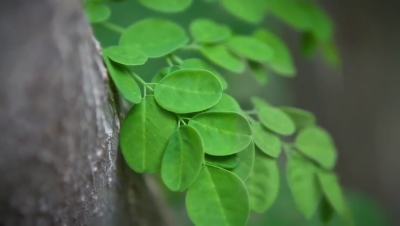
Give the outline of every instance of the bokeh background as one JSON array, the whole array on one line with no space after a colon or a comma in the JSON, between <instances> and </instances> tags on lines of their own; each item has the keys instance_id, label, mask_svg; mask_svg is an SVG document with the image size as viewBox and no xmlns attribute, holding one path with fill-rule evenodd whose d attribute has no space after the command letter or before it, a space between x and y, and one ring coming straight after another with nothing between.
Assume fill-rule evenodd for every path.
<instances>
[{"instance_id":1,"label":"bokeh background","mask_svg":"<svg viewBox=\"0 0 400 226\"><path fill-rule=\"evenodd\" d=\"M400 141L400 30L399 25L400 19L399 2L386 0L379 1L367 0L321 0L321 5L335 22L335 40L338 47L341 61L341 68L330 67L318 53L312 59L302 56L300 49L300 34L281 22L267 15L265 21L261 26L269 29L280 35L287 43L293 55L298 72L296 78L288 79L272 74L267 85L260 87L248 73L240 75L221 70L229 83L228 93L236 98L244 109L250 108L249 97L255 95L260 96L277 105L291 105L311 111L317 116L320 125L329 130L334 138L339 151L339 160L336 169L343 185L357 225L370 226L399 225L400 221L397 216L400 211ZM145 8L134 1L126 1L109 4L112 10L111 21L125 27L140 19L153 16L171 19L186 28L194 18L206 17L228 25L238 34L251 34L257 27L237 19L227 12L218 4L195 0L193 5L184 13L172 14L160 14ZM262 215L253 215L248 225L321 225L316 216L312 221L306 221L296 210L284 178L282 177L280 194L272 208ZM163 198L169 204L172 214L171 218L178 225L191 225L186 213L184 203L184 195L179 193L171 193L162 187ZM134 70L148 82L160 68L167 66L165 59L152 59L144 66L139 66ZM95 24L94 31L103 48L117 43L119 35ZM329 225L341 225L340 221L336 218ZM191 53L182 53L183 58L191 56Z\"/></svg>"}]
</instances>

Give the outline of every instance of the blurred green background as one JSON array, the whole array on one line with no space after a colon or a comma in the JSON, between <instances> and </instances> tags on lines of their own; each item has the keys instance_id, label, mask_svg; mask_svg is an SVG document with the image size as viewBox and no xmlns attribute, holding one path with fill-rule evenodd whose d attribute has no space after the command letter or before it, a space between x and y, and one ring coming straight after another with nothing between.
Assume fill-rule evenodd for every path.
<instances>
[{"instance_id":1,"label":"blurred green background","mask_svg":"<svg viewBox=\"0 0 400 226\"><path fill-rule=\"evenodd\" d=\"M318 86L319 83L311 80L316 78L306 74L309 73L324 73L326 69L329 76L333 69L328 69L321 59L308 60L302 59L298 52L299 35L281 23L267 16L262 25L258 25L273 31L285 40L293 51L298 73L296 79L287 79L271 73L267 86L259 86L251 75L246 72L240 75L219 69L229 83L228 93L236 98L244 110L250 108L249 97L255 95L262 97L275 105L291 105L301 107L314 112L318 117L322 116L322 124L328 126L333 122L325 121L328 117L317 107L319 103L314 106L312 102L302 101L304 95L311 86ZM257 27L237 19L223 9L218 3L196 0L188 10L182 13L170 14L157 13L140 5L135 1L130 0L126 1L108 3L112 10L110 21L121 26L126 27L138 20L150 17L158 17L167 18L179 24L187 29L193 19L204 17L229 25L236 34L251 34ZM311 221L306 221L296 209L287 185L285 175L281 176L281 187L279 196L272 208L262 215L253 214L248 225L316 225L321 225L317 213ZM377 202L378 198L366 194L361 186L350 185L356 189L347 189L346 193L356 224L362 226L380 226L391 225L388 211ZM171 193L160 183L165 199L170 207L173 221L178 225L192 225L185 212L184 193ZM134 71L148 82L159 70L168 64L163 58L150 60L143 66L136 66ZM103 47L118 44L119 35L99 25L94 25L93 29L97 38ZM179 52L178 55L183 58L194 57L201 57L197 53L185 52ZM329 225L342 225L336 215ZM304 91L303 96L299 95L299 91ZM304 78L299 82L298 77ZM281 172L284 172L283 163ZM338 174L343 175L343 170ZM296 98L299 96L300 101Z\"/></svg>"}]
</instances>

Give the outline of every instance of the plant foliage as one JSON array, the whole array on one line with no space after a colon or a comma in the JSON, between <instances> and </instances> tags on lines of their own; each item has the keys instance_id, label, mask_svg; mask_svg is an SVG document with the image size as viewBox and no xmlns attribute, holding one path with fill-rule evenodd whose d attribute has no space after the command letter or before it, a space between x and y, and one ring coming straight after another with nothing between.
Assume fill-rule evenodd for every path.
<instances>
[{"instance_id":1,"label":"plant foliage","mask_svg":"<svg viewBox=\"0 0 400 226\"><path fill-rule=\"evenodd\" d=\"M347 225L351 225L351 218L336 175L332 170L336 161L337 153L333 140L327 131L318 126L315 116L310 112L292 107L274 106L258 97L251 97L254 108L246 111L242 109L235 99L224 92L228 87L228 83L217 67L239 74L247 69L260 84L266 84L270 72L286 77L295 77L296 71L290 51L285 44L276 34L259 26L251 35L237 34L224 24L205 18L193 18L187 31L176 23L163 18L149 17L133 23L125 29L108 22L111 11L103 0L87 0L84 7L90 22L101 24L120 34L119 45L102 48L103 58L111 78L122 97L132 105L122 124L120 134L120 145L124 159L133 170L140 173L159 173L166 186L173 191L186 192L186 204L189 217L195 225L213 226L234 225L246 225L250 212L263 213L273 204L279 192L280 176L277 158L283 154L287 157L286 174L293 197L300 212L308 219L316 212L323 212L322 221L327 223L335 211ZM303 34L302 47L306 55L314 52L316 47L321 47L328 60L337 64L337 58L332 40L333 26L329 18L317 5L305 0L256 0L252 1L236 0L207 1L220 6L235 17L251 24L261 24L267 12L286 23ZM192 0L137 0L146 8L164 13L175 13L183 11L190 7ZM166 58L168 66L160 69L149 83L134 72L136 65L142 65L152 58ZM178 56L182 51L193 51L199 54L198 58L182 59ZM290 137L295 142L288 142ZM205 57L208 62L199 58Z\"/></svg>"}]
</instances>

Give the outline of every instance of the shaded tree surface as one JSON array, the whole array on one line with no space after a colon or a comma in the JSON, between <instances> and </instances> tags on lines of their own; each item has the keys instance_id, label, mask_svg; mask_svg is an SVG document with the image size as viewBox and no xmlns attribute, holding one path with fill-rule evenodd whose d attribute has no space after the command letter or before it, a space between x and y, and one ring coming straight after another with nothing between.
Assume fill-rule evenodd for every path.
<instances>
[{"instance_id":1,"label":"shaded tree surface","mask_svg":"<svg viewBox=\"0 0 400 226\"><path fill-rule=\"evenodd\" d=\"M165 225L159 204L147 185L146 179L130 170L121 157L118 146L119 119L115 102L109 91L113 89L108 83L108 78L99 54L99 49L84 15L79 0L8 0L0 2L0 115L0 146L1 150L0 165L0 225Z\"/></svg>"}]
</instances>

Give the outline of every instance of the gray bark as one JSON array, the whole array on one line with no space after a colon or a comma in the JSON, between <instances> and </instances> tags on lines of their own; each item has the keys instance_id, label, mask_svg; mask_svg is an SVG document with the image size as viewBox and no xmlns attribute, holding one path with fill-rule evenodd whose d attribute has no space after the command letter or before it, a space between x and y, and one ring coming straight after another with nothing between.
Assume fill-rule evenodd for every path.
<instances>
[{"instance_id":1,"label":"gray bark","mask_svg":"<svg viewBox=\"0 0 400 226\"><path fill-rule=\"evenodd\" d=\"M77 0L10 0L0 2L0 129L2 133L0 137L0 225L164 225L157 205L142 176L135 173L127 167L118 150L118 139L119 123L114 100L107 90L112 90L97 47L89 26Z\"/></svg>"}]
</instances>

